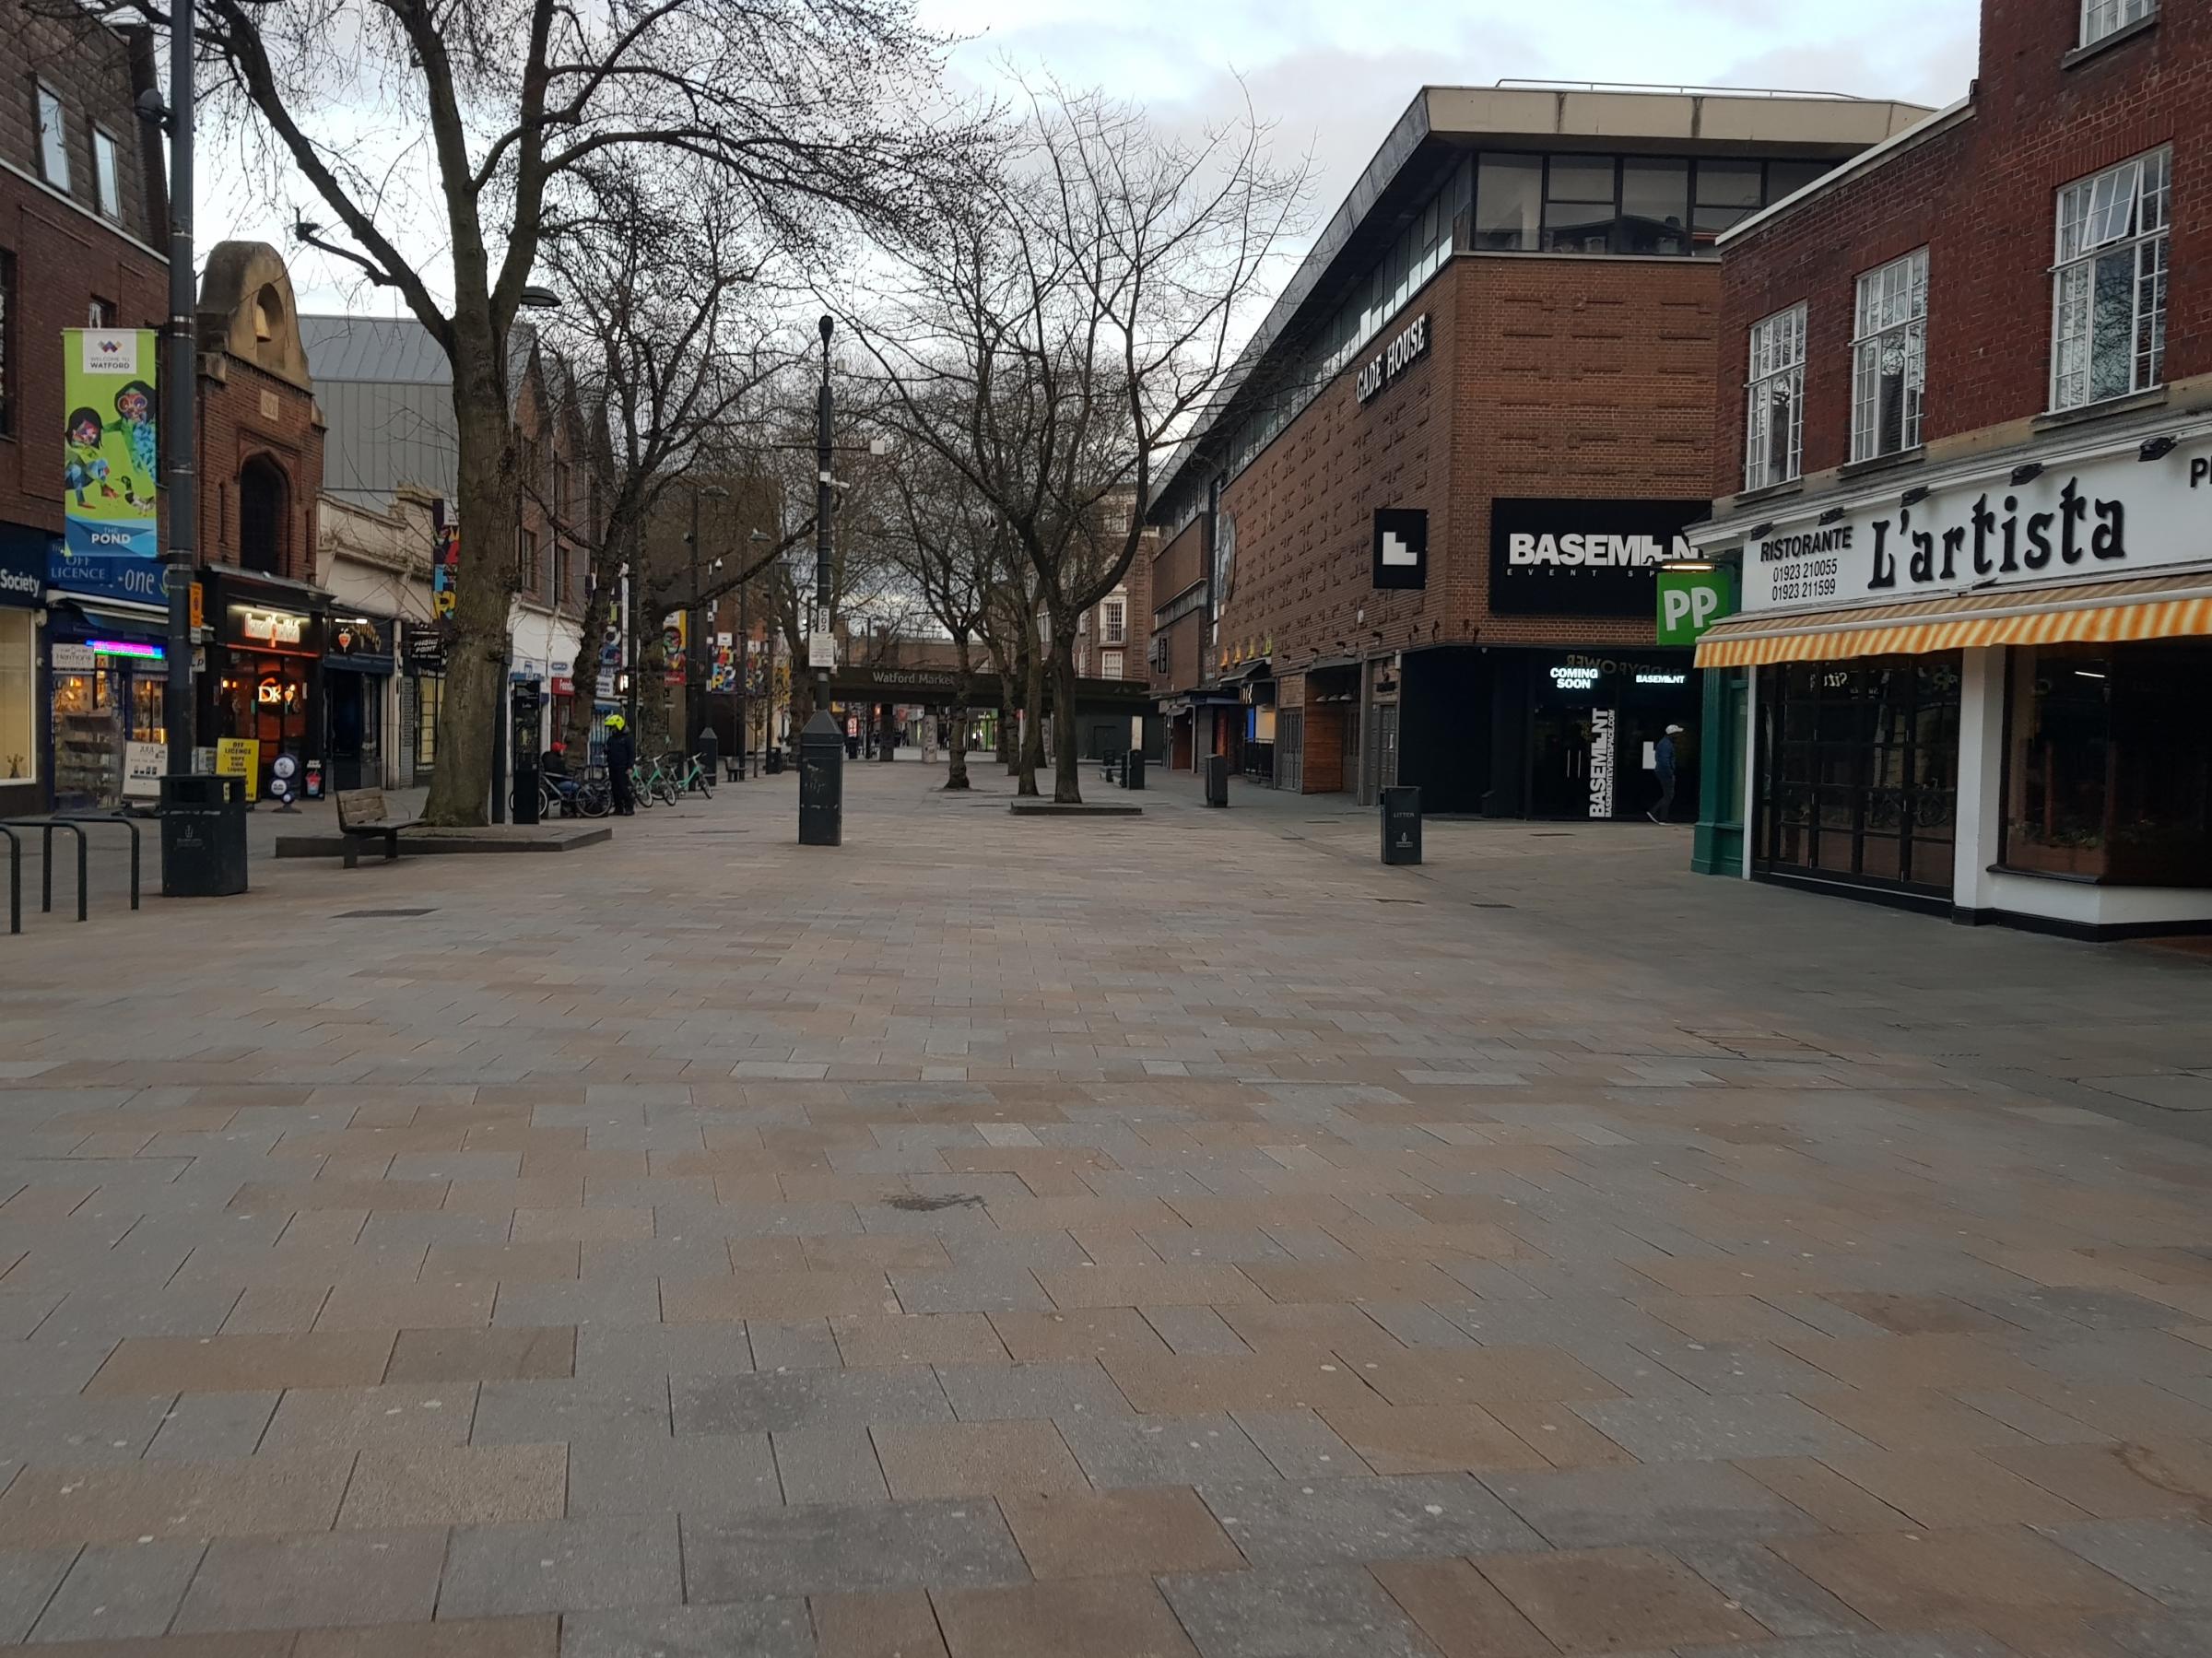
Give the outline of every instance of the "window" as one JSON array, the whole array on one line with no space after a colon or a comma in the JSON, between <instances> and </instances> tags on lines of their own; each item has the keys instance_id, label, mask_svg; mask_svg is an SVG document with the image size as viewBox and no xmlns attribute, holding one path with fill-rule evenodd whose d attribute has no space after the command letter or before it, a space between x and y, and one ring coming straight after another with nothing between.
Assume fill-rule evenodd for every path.
<instances>
[{"instance_id":1,"label":"window","mask_svg":"<svg viewBox=\"0 0 2212 1658\"><path fill-rule=\"evenodd\" d=\"M16 264L13 253L0 252L0 436L14 436L15 429L14 372L17 361L15 347L16 284Z\"/></svg>"},{"instance_id":2,"label":"window","mask_svg":"<svg viewBox=\"0 0 2212 1658\"><path fill-rule=\"evenodd\" d=\"M1613 226L1617 214L1617 167L1612 157L1552 157L1547 163L1542 246L1551 252L1605 253L1611 249Z\"/></svg>"},{"instance_id":3,"label":"window","mask_svg":"<svg viewBox=\"0 0 2212 1658\"><path fill-rule=\"evenodd\" d=\"M119 310L115 302L94 296L88 301L86 325L95 329L114 327L119 320Z\"/></svg>"},{"instance_id":4,"label":"window","mask_svg":"<svg viewBox=\"0 0 2212 1658\"><path fill-rule=\"evenodd\" d=\"M1862 461L1917 447L1921 441L1928 281L1928 253L1924 248L1858 278L1853 344L1853 406L1852 459Z\"/></svg>"},{"instance_id":5,"label":"window","mask_svg":"<svg viewBox=\"0 0 2212 1658\"><path fill-rule=\"evenodd\" d=\"M37 779L40 723L34 703L36 686L33 612L26 608L0 608L0 782L19 782Z\"/></svg>"},{"instance_id":6,"label":"window","mask_svg":"<svg viewBox=\"0 0 2212 1658\"><path fill-rule=\"evenodd\" d=\"M1106 601L1102 608L1102 642L1109 645L1124 644L1125 638L1125 602L1119 598L1112 598Z\"/></svg>"},{"instance_id":7,"label":"window","mask_svg":"<svg viewBox=\"0 0 2212 1658\"><path fill-rule=\"evenodd\" d=\"M41 82L34 84L39 132L41 171L46 182L65 193L70 189L69 162L66 146L65 112L60 94Z\"/></svg>"},{"instance_id":8,"label":"window","mask_svg":"<svg viewBox=\"0 0 2212 1658\"><path fill-rule=\"evenodd\" d=\"M1482 155L1479 163L1476 194L1474 244L1478 249L1522 250L1536 247L1542 191L1543 160L1539 156L1508 155Z\"/></svg>"},{"instance_id":9,"label":"window","mask_svg":"<svg viewBox=\"0 0 2212 1658\"><path fill-rule=\"evenodd\" d=\"M2171 151L2161 149L2068 186L2059 194L2053 309L2053 407L2062 411L2157 386L2162 377L2169 253Z\"/></svg>"},{"instance_id":10,"label":"window","mask_svg":"<svg viewBox=\"0 0 2212 1658\"><path fill-rule=\"evenodd\" d=\"M2126 27L2154 15L2158 9L2158 0L2083 0L2080 45L2088 46L2106 38Z\"/></svg>"},{"instance_id":11,"label":"window","mask_svg":"<svg viewBox=\"0 0 2212 1658\"><path fill-rule=\"evenodd\" d=\"M2002 865L2011 869L2119 884L2212 886L2212 727L2176 713L2197 706L2212 661L2212 647L2198 639L2136 642L2025 647L2011 650Z\"/></svg>"},{"instance_id":12,"label":"window","mask_svg":"<svg viewBox=\"0 0 2212 1658\"><path fill-rule=\"evenodd\" d=\"M1111 680L1117 680L1123 677L1124 662L1124 653L1119 650L1104 650L1100 655L1100 677Z\"/></svg>"},{"instance_id":13,"label":"window","mask_svg":"<svg viewBox=\"0 0 2212 1658\"><path fill-rule=\"evenodd\" d=\"M1630 159L1623 162L1620 217L1615 252L1651 255L1683 255L1690 252L1688 235L1689 164L1685 161Z\"/></svg>"},{"instance_id":14,"label":"window","mask_svg":"<svg viewBox=\"0 0 2212 1658\"><path fill-rule=\"evenodd\" d=\"M1803 303L1753 325L1749 336L1745 488L1753 491L1795 479L1802 472L1804 376L1807 309Z\"/></svg>"},{"instance_id":15,"label":"window","mask_svg":"<svg viewBox=\"0 0 2212 1658\"><path fill-rule=\"evenodd\" d=\"M535 592L539 579L538 541L535 533L527 529L518 529L517 561L517 582L524 592Z\"/></svg>"},{"instance_id":16,"label":"window","mask_svg":"<svg viewBox=\"0 0 2212 1658\"><path fill-rule=\"evenodd\" d=\"M1712 248L1719 235L1759 209L1768 198L1763 190L1761 163L1751 160L1700 160L1696 170L1696 205L1693 221L1696 242L1702 248Z\"/></svg>"},{"instance_id":17,"label":"window","mask_svg":"<svg viewBox=\"0 0 2212 1658\"><path fill-rule=\"evenodd\" d=\"M1947 895L1953 886L1961 658L1955 653L1794 664L1759 669L1759 770L1755 855L1758 865Z\"/></svg>"},{"instance_id":18,"label":"window","mask_svg":"<svg viewBox=\"0 0 2212 1658\"><path fill-rule=\"evenodd\" d=\"M120 220L123 212L122 204L119 156L115 138L96 125L92 130L92 143L99 212L111 218Z\"/></svg>"}]
</instances>

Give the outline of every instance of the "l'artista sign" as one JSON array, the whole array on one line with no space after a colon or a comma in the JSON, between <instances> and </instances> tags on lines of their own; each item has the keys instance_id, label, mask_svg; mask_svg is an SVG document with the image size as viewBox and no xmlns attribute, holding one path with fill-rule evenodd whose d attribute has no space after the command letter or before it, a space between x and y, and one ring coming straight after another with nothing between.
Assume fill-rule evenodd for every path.
<instances>
[{"instance_id":1,"label":"l'artista sign","mask_svg":"<svg viewBox=\"0 0 2212 1658\"><path fill-rule=\"evenodd\" d=\"M1358 401L1363 406L1399 379L1405 371L1427 355L1430 346L1430 314L1424 313L1407 325L1360 368L1355 383Z\"/></svg>"},{"instance_id":2,"label":"l'artista sign","mask_svg":"<svg viewBox=\"0 0 2212 1658\"><path fill-rule=\"evenodd\" d=\"M2125 575L2170 565L2202 562L2212 554L2212 440L2197 440L2180 453L2144 463L2135 452L2043 468L2023 477L2015 468L1943 488L1906 506L1897 495L1825 524L1792 524L1765 535L1744 548L1744 610L1913 597L1964 589L2046 583L2076 577Z\"/></svg>"}]
</instances>

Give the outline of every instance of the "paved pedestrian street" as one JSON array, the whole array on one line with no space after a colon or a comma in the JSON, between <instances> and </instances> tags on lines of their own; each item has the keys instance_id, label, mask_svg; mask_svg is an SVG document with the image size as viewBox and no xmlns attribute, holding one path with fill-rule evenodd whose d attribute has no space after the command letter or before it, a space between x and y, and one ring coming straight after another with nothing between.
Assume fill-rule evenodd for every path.
<instances>
[{"instance_id":1,"label":"paved pedestrian street","mask_svg":"<svg viewBox=\"0 0 2212 1658\"><path fill-rule=\"evenodd\" d=\"M1687 829L1431 822L1423 868L1379 867L1371 817L1241 788L1229 812L1203 810L1185 778L1156 779L1141 819L1015 820L994 767L977 795L944 796L923 765L851 766L844 847L799 849L788 776L620 824L614 845L564 855L256 865L249 898L40 924L0 952L0 1642L158 1658L1538 1658L1594 1652L1794 1658L2199 1658L2212 1633L2212 956L2171 945L2079 946L1688 874Z\"/></svg>"}]
</instances>

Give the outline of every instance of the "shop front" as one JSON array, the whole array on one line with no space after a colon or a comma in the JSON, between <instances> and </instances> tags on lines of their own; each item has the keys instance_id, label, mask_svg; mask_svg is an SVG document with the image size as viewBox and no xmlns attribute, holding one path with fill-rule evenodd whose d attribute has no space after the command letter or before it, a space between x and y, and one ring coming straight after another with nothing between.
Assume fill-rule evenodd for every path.
<instances>
[{"instance_id":1,"label":"shop front","mask_svg":"<svg viewBox=\"0 0 2212 1658\"><path fill-rule=\"evenodd\" d=\"M386 733L395 716L391 691L396 668L395 645L398 624L394 617L336 615L328 618L323 663L325 720L324 747L332 789L379 787L387 782Z\"/></svg>"},{"instance_id":2,"label":"shop front","mask_svg":"<svg viewBox=\"0 0 2212 1658\"><path fill-rule=\"evenodd\" d=\"M324 653L329 624L316 591L301 584L253 582L210 571L206 609L214 632L202 696L212 739L253 742L257 794L266 795L276 758L288 754L304 769L308 761L325 761Z\"/></svg>"},{"instance_id":3,"label":"shop front","mask_svg":"<svg viewBox=\"0 0 2212 1658\"><path fill-rule=\"evenodd\" d=\"M401 786L429 786L437 764L438 723L443 699L445 658L443 636L435 623L407 622L401 635L399 697L400 723L398 759Z\"/></svg>"},{"instance_id":4,"label":"shop front","mask_svg":"<svg viewBox=\"0 0 2212 1658\"><path fill-rule=\"evenodd\" d=\"M1750 670L1745 875L1883 900L1952 916L2093 937L2212 929L2212 420L1963 464L1901 494L1825 500L1735 541L1743 562L1743 613L1711 629L1698 647L1700 665Z\"/></svg>"}]
</instances>

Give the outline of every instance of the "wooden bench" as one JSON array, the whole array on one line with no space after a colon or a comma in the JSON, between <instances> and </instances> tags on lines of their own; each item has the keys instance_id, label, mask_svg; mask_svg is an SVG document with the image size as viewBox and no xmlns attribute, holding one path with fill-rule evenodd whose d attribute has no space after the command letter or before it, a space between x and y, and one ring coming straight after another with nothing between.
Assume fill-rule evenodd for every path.
<instances>
[{"instance_id":1,"label":"wooden bench","mask_svg":"<svg viewBox=\"0 0 2212 1658\"><path fill-rule=\"evenodd\" d=\"M399 831L413 826L418 819L393 817L381 788L367 788L335 793L338 827L344 839L343 865L349 869L357 866L360 840L382 836L387 862L397 858Z\"/></svg>"}]
</instances>

